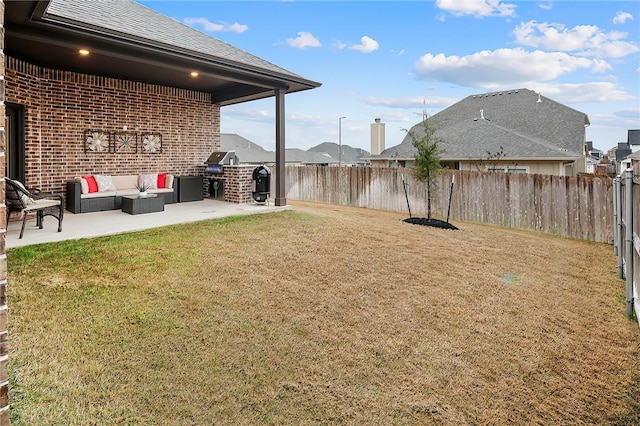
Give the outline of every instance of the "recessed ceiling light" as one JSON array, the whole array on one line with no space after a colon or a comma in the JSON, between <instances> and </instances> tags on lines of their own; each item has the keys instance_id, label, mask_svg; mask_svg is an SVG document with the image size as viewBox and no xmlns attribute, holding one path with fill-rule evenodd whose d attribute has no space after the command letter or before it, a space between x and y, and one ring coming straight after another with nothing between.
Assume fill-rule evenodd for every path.
<instances>
[{"instance_id":1,"label":"recessed ceiling light","mask_svg":"<svg viewBox=\"0 0 640 426\"><path fill-rule=\"evenodd\" d=\"M199 73L195 71L193 71L189 74L193 77L198 77L199 75Z\"/></svg>"},{"instance_id":2,"label":"recessed ceiling light","mask_svg":"<svg viewBox=\"0 0 640 426\"><path fill-rule=\"evenodd\" d=\"M79 52L79 54L85 56L90 54L90 51L87 49L80 49Z\"/></svg>"}]
</instances>

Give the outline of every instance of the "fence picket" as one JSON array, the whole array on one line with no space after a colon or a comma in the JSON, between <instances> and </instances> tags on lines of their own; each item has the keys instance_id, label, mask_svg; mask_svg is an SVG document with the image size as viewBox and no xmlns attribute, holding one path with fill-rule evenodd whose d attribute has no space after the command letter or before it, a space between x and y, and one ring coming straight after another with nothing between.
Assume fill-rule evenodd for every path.
<instances>
[{"instance_id":1,"label":"fence picket","mask_svg":"<svg viewBox=\"0 0 640 426\"><path fill-rule=\"evenodd\" d=\"M614 234L613 187L612 178L587 176L569 177L542 175L493 173L471 171L449 170L436 177L437 189L432 196L432 215L439 218L446 218L449 200L449 191L452 175L456 178L451 201L450 219L484 223L529 230L537 230L566 237L599 242L612 243ZM413 179L410 169L351 167L288 166L286 170L287 199L346 205L383 210L407 212L407 199L414 216L426 216L426 184ZM407 185L407 198L402 185L403 174Z\"/></svg>"}]
</instances>

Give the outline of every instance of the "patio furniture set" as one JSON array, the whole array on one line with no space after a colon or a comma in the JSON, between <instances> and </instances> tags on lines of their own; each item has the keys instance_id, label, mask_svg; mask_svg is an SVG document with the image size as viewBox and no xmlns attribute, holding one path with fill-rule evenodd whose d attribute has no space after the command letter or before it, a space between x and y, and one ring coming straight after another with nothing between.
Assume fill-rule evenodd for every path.
<instances>
[{"instance_id":1,"label":"patio furniture set","mask_svg":"<svg viewBox=\"0 0 640 426\"><path fill-rule=\"evenodd\" d=\"M95 175L78 178L66 182L66 209L74 213L81 213L120 209L125 213L133 215L164 211L164 205L177 202L202 200L202 178L195 176L174 176L166 174L150 174L148 175L106 176ZM52 216L58 220L58 232L62 232L62 224L65 207L65 197L61 195L44 193L37 189L27 189L21 182L5 177L6 221L8 227L11 213L20 213L22 220L22 226L19 238L23 238L27 219L35 213L36 225L39 229L43 229L43 220L45 216ZM148 194L141 195L139 188L143 184L147 188Z\"/></svg>"}]
</instances>

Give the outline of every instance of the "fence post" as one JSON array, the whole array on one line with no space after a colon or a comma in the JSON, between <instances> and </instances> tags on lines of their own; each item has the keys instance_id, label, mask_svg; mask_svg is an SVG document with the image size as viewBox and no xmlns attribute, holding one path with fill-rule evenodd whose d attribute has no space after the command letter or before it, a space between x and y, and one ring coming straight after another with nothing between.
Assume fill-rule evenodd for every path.
<instances>
[{"instance_id":1,"label":"fence post","mask_svg":"<svg viewBox=\"0 0 640 426\"><path fill-rule=\"evenodd\" d=\"M631 319L633 315L633 291L634 269L634 257L633 234L633 170L628 168L625 172L625 254L626 298L626 315Z\"/></svg>"},{"instance_id":2,"label":"fence post","mask_svg":"<svg viewBox=\"0 0 640 426\"><path fill-rule=\"evenodd\" d=\"M613 216L614 230L613 243L614 255L619 256L618 243L619 245L618 238L618 223L619 209L620 207L618 203L619 185L618 187L619 178L617 175L613 180Z\"/></svg>"},{"instance_id":3,"label":"fence post","mask_svg":"<svg viewBox=\"0 0 640 426\"><path fill-rule=\"evenodd\" d=\"M614 223L615 247L618 258L618 274L619 278L624 278L624 251L622 247L623 235L622 236L623 228L622 196L622 187L621 183L622 181L621 176L617 176L614 181L614 196L615 194L614 203L615 214L616 219Z\"/></svg>"}]
</instances>

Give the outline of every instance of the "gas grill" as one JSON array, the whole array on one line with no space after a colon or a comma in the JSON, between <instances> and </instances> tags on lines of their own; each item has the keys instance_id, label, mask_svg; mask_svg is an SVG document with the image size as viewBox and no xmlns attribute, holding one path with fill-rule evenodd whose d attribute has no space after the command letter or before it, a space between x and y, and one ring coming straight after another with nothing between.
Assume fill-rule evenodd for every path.
<instances>
[{"instance_id":1,"label":"gas grill","mask_svg":"<svg viewBox=\"0 0 640 426\"><path fill-rule=\"evenodd\" d=\"M238 164L238 158L235 153L235 151L222 152L220 151L214 151L209 157L205 163L205 172L213 174L224 174L224 166Z\"/></svg>"}]
</instances>

